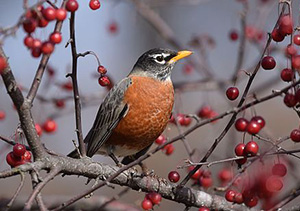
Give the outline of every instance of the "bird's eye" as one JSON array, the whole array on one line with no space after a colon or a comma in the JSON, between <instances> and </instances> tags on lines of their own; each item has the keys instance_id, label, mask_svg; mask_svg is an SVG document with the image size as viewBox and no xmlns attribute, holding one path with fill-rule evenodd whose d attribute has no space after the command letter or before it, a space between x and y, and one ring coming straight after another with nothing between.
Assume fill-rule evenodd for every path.
<instances>
[{"instance_id":1,"label":"bird's eye","mask_svg":"<svg viewBox=\"0 0 300 211\"><path fill-rule=\"evenodd\" d=\"M164 57L162 56L157 56L156 59L158 62L162 62L164 59Z\"/></svg>"}]
</instances>

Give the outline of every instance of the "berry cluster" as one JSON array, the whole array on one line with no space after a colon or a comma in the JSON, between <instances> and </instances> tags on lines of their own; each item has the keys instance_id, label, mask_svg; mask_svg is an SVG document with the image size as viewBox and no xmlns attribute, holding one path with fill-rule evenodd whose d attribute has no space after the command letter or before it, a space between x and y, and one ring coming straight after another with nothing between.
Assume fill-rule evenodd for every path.
<instances>
[{"instance_id":1,"label":"berry cluster","mask_svg":"<svg viewBox=\"0 0 300 211\"><path fill-rule=\"evenodd\" d=\"M252 135L259 133L259 132L265 125L265 121L263 117L259 116L255 116L249 121L244 118L240 118L236 120L235 125L236 130L242 132L247 132Z\"/></svg>"},{"instance_id":2,"label":"berry cluster","mask_svg":"<svg viewBox=\"0 0 300 211\"><path fill-rule=\"evenodd\" d=\"M67 16L67 12L64 8L60 8L56 9L51 7L44 8L41 4L34 9L27 11L24 22L23 23L23 27L24 31L28 33L24 40L24 45L31 50L31 55L36 58L40 57L41 54L51 54L54 50L54 45L60 43L62 40L62 35L58 32L54 32L50 34L48 40L43 41L43 43L40 39L32 37L32 33L36 30L37 27L43 28L47 26L49 22L56 20L61 21L65 20L66 16Z\"/></svg>"},{"instance_id":3,"label":"berry cluster","mask_svg":"<svg viewBox=\"0 0 300 211\"><path fill-rule=\"evenodd\" d=\"M98 83L102 86L107 86L109 87L111 83L109 77L105 74L107 73L107 69L104 66L100 65L97 70L100 75L99 80L98 78Z\"/></svg>"},{"instance_id":4,"label":"berry cluster","mask_svg":"<svg viewBox=\"0 0 300 211\"><path fill-rule=\"evenodd\" d=\"M141 204L142 208L145 210L152 210L154 205L159 205L162 199L161 195L159 193L153 192L151 192L146 194L144 199Z\"/></svg>"},{"instance_id":5,"label":"berry cluster","mask_svg":"<svg viewBox=\"0 0 300 211\"><path fill-rule=\"evenodd\" d=\"M248 40L253 42L257 42L263 40L264 36L264 31L263 31L260 29L256 27L251 25L247 25L245 29L245 35Z\"/></svg>"},{"instance_id":6,"label":"berry cluster","mask_svg":"<svg viewBox=\"0 0 300 211\"><path fill-rule=\"evenodd\" d=\"M174 152L175 148L174 148L173 144L167 144L163 149L162 147L162 151L164 151L166 155L170 155ZM165 143L167 141L164 135L160 135L155 141L155 142L157 145L161 145Z\"/></svg>"},{"instance_id":7,"label":"berry cluster","mask_svg":"<svg viewBox=\"0 0 300 211\"><path fill-rule=\"evenodd\" d=\"M208 105L203 105L199 110L197 114L198 116L199 117L205 119L210 119L215 117L219 114ZM216 120L214 121L213 122L213 123L217 121Z\"/></svg>"},{"instance_id":8,"label":"berry cluster","mask_svg":"<svg viewBox=\"0 0 300 211\"><path fill-rule=\"evenodd\" d=\"M200 186L205 189L206 189L212 186L213 184L213 180L211 174L212 173L208 170L203 170L199 169L190 177L193 179L194 183L195 184ZM188 171L192 171L194 168L194 166L190 166L188 169Z\"/></svg>"},{"instance_id":9,"label":"berry cluster","mask_svg":"<svg viewBox=\"0 0 300 211\"><path fill-rule=\"evenodd\" d=\"M257 205L260 198L262 200L264 208L270 205L271 198L280 191L283 187L283 177L287 174L287 169L285 165L281 163L276 163L278 164L273 165L271 169L269 169L264 166L259 166L264 170L259 171L252 175L252 179L246 178L245 177L243 181L240 177L240 181L234 184L235 188L243 190L241 192L236 190L231 189L226 191L225 196L226 200L230 202L238 203L239 204L243 203L249 207L253 207ZM259 164L262 165L264 164Z\"/></svg>"},{"instance_id":10,"label":"berry cluster","mask_svg":"<svg viewBox=\"0 0 300 211\"><path fill-rule=\"evenodd\" d=\"M43 133L43 131L47 133L52 133L56 131L57 127L57 125L55 121L51 119L47 119L42 125L42 127L40 124L36 123L35 126L36 131L38 135L39 136L41 137Z\"/></svg>"},{"instance_id":11,"label":"berry cluster","mask_svg":"<svg viewBox=\"0 0 300 211\"><path fill-rule=\"evenodd\" d=\"M246 144L242 143L240 143L236 146L234 151L235 151L236 156L244 156L244 158L235 161L240 165L242 165L247 162L247 157L255 156L258 152L259 148L258 144L254 141L250 141Z\"/></svg>"},{"instance_id":12,"label":"berry cluster","mask_svg":"<svg viewBox=\"0 0 300 211\"><path fill-rule=\"evenodd\" d=\"M6 157L6 161L11 167L15 167L26 163L31 162L31 153L25 149L27 148L22 144L17 143L13 148L13 151L9 152Z\"/></svg>"},{"instance_id":13,"label":"berry cluster","mask_svg":"<svg viewBox=\"0 0 300 211\"><path fill-rule=\"evenodd\" d=\"M293 22L291 16L288 14L286 15L281 16L278 23L278 27L273 30L271 34L273 40L277 42L280 42L284 40L285 36L290 35L293 31Z\"/></svg>"},{"instance_id":14,"label":"berry cluster","mask_svg":"<svg viewBox=\"0 0 300 211\"><path fill-rule=\"evenodd\" d=\"M180 124L182 126L188 126L190 125L192 121L191 117L189 117L181 113L178 113L177 116L172 115L169 122L175 124L176 124L176 122Z\"/></svg>"}]
</instances>

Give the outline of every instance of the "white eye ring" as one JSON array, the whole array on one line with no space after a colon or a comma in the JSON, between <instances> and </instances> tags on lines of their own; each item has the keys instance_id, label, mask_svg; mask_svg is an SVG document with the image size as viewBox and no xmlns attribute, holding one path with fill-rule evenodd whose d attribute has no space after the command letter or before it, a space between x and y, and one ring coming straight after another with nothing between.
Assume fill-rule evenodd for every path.
<instances>
[{"instance_id":1,"label":"white eye ring","mask_svg":"<svg viewBox=\"0 0 300 211\"><path fill-rule=\"evenodd\" d=\"M156 60L154 61L160 64L165 64L166 63L165 58L171 54L167 54L163 53L162 54L158 54L152 55L150 56L152 57Z\"/></svg>"}]
</instances>

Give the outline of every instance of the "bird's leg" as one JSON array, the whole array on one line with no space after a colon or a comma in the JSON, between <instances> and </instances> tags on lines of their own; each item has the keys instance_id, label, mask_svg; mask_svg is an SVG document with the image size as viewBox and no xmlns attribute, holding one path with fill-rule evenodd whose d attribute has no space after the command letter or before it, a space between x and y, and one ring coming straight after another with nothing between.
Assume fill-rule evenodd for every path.
<instances>
[{"instance_id":1,"label":"bird's leg","mask_svg":"<svg viewBox=\"0 0 300 211\"><path fill-rule=\"evenodd\" d=\"M152 170L148 169L146 165L144 163L140 162L139 165L141 167L143 176L148 176L153 174L155 172Z\"/></svg>"},{"instance_id":2,"label":"bird's leg","mask_svg":"<svg viewBox=\"0 0 300 211\"><path fill-rule=\"evenodd\" d=\"M111 157L118 167L122 167L122 164L120 162L113 153L109 153L109 155L108 153L109 157Z\"/></svg>"},{"instance_id":3,"label":"bird's leg","mask_svg":"<svg viewBox=\"0 0 300 211\"><path fill-rule=\"evenodd\" d=\"M114 155L113 151L113 147L111 146L110 145L107 149L108 156L111 157L118 167L122 167L122 165L115 155Z\"/></svg>"}]
</instances>

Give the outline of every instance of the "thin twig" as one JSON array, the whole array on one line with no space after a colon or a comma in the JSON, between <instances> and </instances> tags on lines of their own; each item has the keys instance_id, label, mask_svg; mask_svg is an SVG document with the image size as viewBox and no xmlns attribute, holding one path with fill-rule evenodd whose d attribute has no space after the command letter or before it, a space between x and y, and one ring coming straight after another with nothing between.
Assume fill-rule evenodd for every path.
<instances>
[{"instance_id":1,"label":"thin twig","mask_svg":"<svg viewBox=\"0 0 300 211\"><path fill-rule=\"evenodd\" d=\"M37 184L34 189L30 196L25 204L24 209L24 211L29 211L31 209L33 202L37 195L49 181L53 179L60 171L60 168L57 167L57 168L52 169L43 180L43 181Z\"/></svg>"},{"instance_id":2,"label":"thin twig","mask_svg":"<svg viewBox=\"0 0 300 211\"><path fill-rule=\"evenodd\" d=\"M21 180L19 186L16 191L9 203L8 203L6 208L8 208L5 210L9 210L12 206L17 197L22 189L24 185L25 180L25 176L24 173L21 172L20 174Z\"/></svg>"},{"instance_id":3,"label":"thin twig","mask_svg":"<svg viewBox=\"0 0 300 211\"><path fill-rule=\"evenodd\" d=\"M76 128L76 132L78 140L80 153L82 157L86 156L86 150L85 145L83 139L81 115L81 105L77 79L77 64L78 56L76 48L75 31L75 12L71 12L70 25L70 40L72 40L70 44L71 44L72 58L72 72L70 75L72 79L75 109Z\"/></svg>"}]
</instances>

